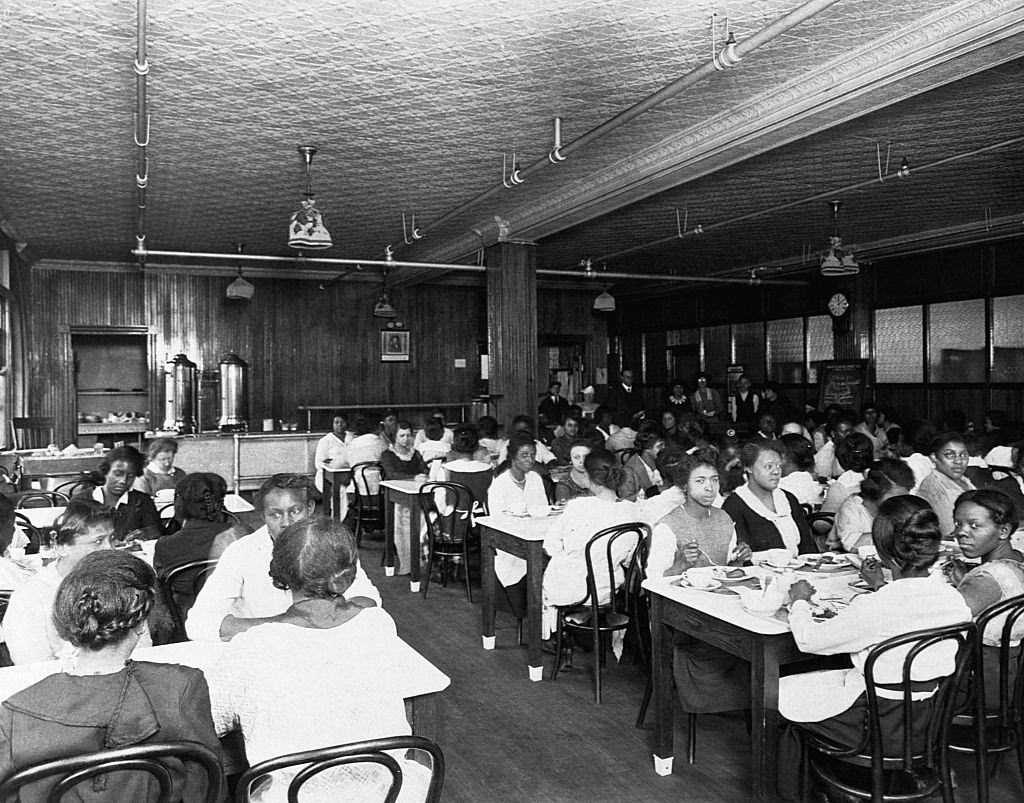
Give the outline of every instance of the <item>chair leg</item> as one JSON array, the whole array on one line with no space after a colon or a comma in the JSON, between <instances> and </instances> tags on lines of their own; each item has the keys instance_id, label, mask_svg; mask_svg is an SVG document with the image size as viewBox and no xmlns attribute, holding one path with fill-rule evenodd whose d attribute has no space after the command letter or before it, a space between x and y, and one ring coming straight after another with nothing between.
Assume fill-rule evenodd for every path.
<instances>
[{"instance_id":1,"label":"chair leg","mask_svg":"<svg viewBox=\"0 0 1024 803\"><path fill-rule=\"evenodd\" d=\"M559 672L562 658L563 642L563 624L562 611L559 609L557 619L555 637L555 658L551 676L552 681L556 681ZM522 631L522 620L520 620L520 639Z\"/></svg>"},{"instance_id":2,"label":"chair leg","mask_svg":"<svg viewBox=\"0 0 1024 803\"><path fill-rule=\"evenodd\" d=\"M427 559L425 568L421 568L422 598L425 600L429 586L434 555L434 544L433 539L428 535L428 548ZM417 550L417 554L410 556L410 561L415 560L421 560L421 556Z\"/></svg>"},{"instance_id":3,"label":"chair leg","mask_svg":"<svg viewBox=\"0 0 1024 803\"><path fill-rule=\"evenodd\" d=\"M635 725L637 729L643 728L646 715L649 706L653 691L653 680L651 675L649 675L647 681L643 698Z\"/></svg>"},{"instance_id":4,"label":"chair leg","mask_svg":"<svg viewBox=\"0 0 1024 803\"><path fill-rule=\"evenodd\" d=\"M469 561L468 545L467 540L463 539L463 567L467 597L470 604L473 604L473 597L470 580Z\"/></svg>"},{"instance_id":5,"label":"chair leg","mask_svg":"<svg viewBox=\"0 0 1024 803\"><path fill-rule=\"evenodd\" d=\"M517 621L517 646L523 646L523 634L524 620L520 618Z\"/></svg>"},{"instance_id":6,"label":"chair leg","mask_svg":"<svg viewBox=\"0 0 1024 803\"><path fill-rule=\"evenodd\" d=\"M697 714L693 713L689 713L687 722L688 734L688 750L687 755L689 764L692 765L695 763L697 726Z\"/></svg>"},{"instance_id":7,"label":"chair leg","mask_svg":"<svg viewBox=\"0 0 1024 803\"><path fill-rule=\"evenodd\" d=\"M600 705L602 701L602 669L604 654L604 643L599 626L598 617L594 616L592 628L594 649L594 676L595 702Z\"/></svg>"}]
</instances>

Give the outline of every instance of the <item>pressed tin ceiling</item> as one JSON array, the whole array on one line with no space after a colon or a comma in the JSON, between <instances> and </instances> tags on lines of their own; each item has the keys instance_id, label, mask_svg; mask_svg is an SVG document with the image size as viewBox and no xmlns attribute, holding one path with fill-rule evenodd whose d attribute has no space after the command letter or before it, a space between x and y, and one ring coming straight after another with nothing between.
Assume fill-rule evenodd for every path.
<instances>
[{"instance_id":1,"label":"pressed tin ceiling","mask_svg":"<svg viewBox=\"0 0 1024 803\"><path fill-rule=\"evenodd\" d=\"M1024 134L1024 2L923 0L910 4L842 0L604 137L437 227L435 221L501 181L502 155L516 150L525 166L544 158L552 146L552 117L561 116L564 143L573 140L711 58L713 12L721 49L726 21L740 43L800 4L794 0L733 3L576 0L500 4L473 0L279 2L275 0L156 0L148 5L150 155L146 234L149 249L233 254L233 242L246 242L246 253L289 256L285 226L305 187L299 143L318 146L311 179L335 246L321 256L374 260L391 244L402 261L462 261L498 236L497 218L508 223L511 237L537 240L540 267L571 270L584 258L603 259L611 270L738 276L754 265L799 266L825 246L830 227L823 194L846 187L841 223L844 241L880 253L933 232L1021 218L1022 146L1009 141ZM129 263L135 235L135 4L124 0L0 1L0 220L38 264ZM911 177L877 182L877 146L884 157L890 142L890 172L907 156ZM427 236L409 247L402 242L402 213L415 214ZM406 268L392 274L401 283L429 279L438 274ZM704 234L673 239L677 213ZM962 155L995 144L987 154Z\"/></svg>"}]
</instances>

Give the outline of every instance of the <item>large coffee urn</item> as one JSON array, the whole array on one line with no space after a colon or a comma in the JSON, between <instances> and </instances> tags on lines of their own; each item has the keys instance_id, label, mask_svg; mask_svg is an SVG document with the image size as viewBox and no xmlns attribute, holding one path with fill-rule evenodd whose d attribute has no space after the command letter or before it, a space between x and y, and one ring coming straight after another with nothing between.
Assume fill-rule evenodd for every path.
<instances>
[{"instance_id":1,"label":"large coffee urn","mask_svg":"<svg viewBox=\"0 0 1024 803\"><path fill-rule=\"evenodd\" d=\"M247 406L248 394L247 381L248 365L234 353L230 353L219 362L220 392L220 411L219 428L221 432L231 432L248 431L248 413Z\"/></svg>"},{"instance_id":2,"label":"large coffee urn","mask_svg":"<svg viewBox=\"0 0 1024 803\"><path fill-rule=\"evenodd\" d=\"M197 366L182 352L167 361L165 368L165 414L162 429L166 431L176 431L180 434L193 434L197 432Z\"/></svg>"}]
</instances>

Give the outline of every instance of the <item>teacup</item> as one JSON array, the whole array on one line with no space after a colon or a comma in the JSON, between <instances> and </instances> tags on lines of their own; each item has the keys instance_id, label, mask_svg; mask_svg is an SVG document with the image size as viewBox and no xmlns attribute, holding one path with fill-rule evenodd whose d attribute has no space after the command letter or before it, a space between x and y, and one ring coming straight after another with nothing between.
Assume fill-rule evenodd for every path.
<instances>
[{"instance_id":1,"label":"teacup","mask_svg":"<svg viewBox=\"0 0 1024 803\"><path fill-rule=\"evenodd\" d=\"M683 575L686 582L694 588L702 589L710 587L715 582L710 572L698 570L688 570Z\"/></svg>"}]
</instances>

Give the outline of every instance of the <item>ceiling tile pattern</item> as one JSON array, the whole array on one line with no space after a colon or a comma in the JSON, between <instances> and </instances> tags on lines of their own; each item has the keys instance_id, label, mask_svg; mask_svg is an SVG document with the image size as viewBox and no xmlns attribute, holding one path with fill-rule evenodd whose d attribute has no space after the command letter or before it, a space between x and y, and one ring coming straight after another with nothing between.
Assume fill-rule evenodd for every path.
<instances>
[{"instance_id":1,"label":"ceiling tile pattern","mask_svg":"<svg viewBox=\"0 0 1024 803\"><path fill-rule=\"evenodd\" d=\"M551 148L551 119L561 115L565 141L573 139L710 59L712 13L722 39L726 16L739 42L797 6L796 0L759 0L726 6L700 0L572 0L499 4L477 0L323 0L315 4L285 0L163 0L149 4L148 37L150 130L147 242L151 249L233 253L233 241L245 242L249 253L286 255L285 225L305 186L297 144L318 145L311 178L339 257L378 259L387 243L402 245L401 214L414 212L429 237L406 252L412 260L440 252L472 228L599 184L618 165L715 119L726 108L742 106L858 51L897 47L902 33L931 14L948 20L952 37L960 14L1003 13L1015 4L1002 0L977 3L919 0L912 4L843 0L749 55L738 67L716 74L551 168L435 230L431 222L500 181L502 153L516 151L528 165ZM121 0L0 0L0 219L37 259L128 261L135 230L135 4ZM967 86L978 98L938 90L801 140L562 231L546 232L540 250L542 265L560 268L666 237L675 225L675 208L688 210L690 221L721 222L862 179L876 169L873 139L892 139L921 163L1021 132L1020 63L1012 63ZM844 239L876 238L977 219L986 207L1010 213L1020 188L1020 148L906 182L863 192L865 205L850 198L843 212ZM823 204L755 218L624 257L616 267L712 273L799 254L806 244L818 248L827 228ZM914 93L909 79L905 86L879 86L879 106Z\"/></svg>"}]
</instances>

